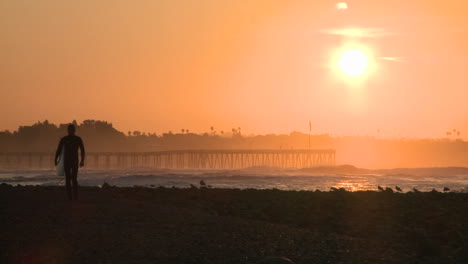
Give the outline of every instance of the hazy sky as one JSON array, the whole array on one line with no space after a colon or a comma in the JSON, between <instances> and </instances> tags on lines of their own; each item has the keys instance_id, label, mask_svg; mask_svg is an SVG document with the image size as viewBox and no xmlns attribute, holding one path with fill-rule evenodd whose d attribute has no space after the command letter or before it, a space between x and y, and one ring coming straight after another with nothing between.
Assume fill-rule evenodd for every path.
<instances>
[{"instance_id":1,"label":"hazy sky","mask_svg":"<svg viewBox=\"0 0 468 264\"><path fill-rule=\"evenodd\" d=\"M82 0L78 1L48 0L2 0L0 7L0 129L16 130L17 126L47 119L53 122L67 122L72 120L95 119L111 121L120 130L138 130L151 132L178 131L183 128L196 132L208 131L210 126L227 131L234 127L242 127L243 133L288 133L294 130L307 132L310 119L314 132L342 135L375 135L377 130L384 136L442 137L446 130L456 128L468 137L468 18L468 0L440 0L388 1L362 0L348 1L348 10L336 10L336 1L209 0ZM372 54L372 70L357 82L336 74L333 58L337 51L351 42L358 44Z\"/></svg>"}]
</instances>

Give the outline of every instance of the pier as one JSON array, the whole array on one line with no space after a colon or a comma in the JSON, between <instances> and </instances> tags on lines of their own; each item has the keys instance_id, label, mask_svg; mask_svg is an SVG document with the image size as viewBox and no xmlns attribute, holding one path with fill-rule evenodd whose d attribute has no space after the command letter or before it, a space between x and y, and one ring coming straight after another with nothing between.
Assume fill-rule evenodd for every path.
<instances>
[{"instance_id":1,"label":"pier","mask_svg":"<svg viewBox=\"0 0 468 264\"><path fill-rule=\"evenodd\" d=\"M259 166L267 166L285 168L299 168L319 166L329 166L335 164L336 151L331 149L282 149L278 150L182 150L150 152L91 152L86 154L85 167L92 169L119 169L142 168L165 169L235 169ZM54 153L0 153L0 169L52 169L54 166Z\"/></svg>"}]
</instances>

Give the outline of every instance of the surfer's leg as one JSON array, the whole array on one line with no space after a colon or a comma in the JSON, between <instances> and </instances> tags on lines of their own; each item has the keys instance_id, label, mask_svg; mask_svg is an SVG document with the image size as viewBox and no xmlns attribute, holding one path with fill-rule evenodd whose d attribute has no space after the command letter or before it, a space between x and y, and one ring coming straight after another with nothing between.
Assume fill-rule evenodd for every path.
<instances>
[{"instance_id":1,"label":"surfer's leg","mask_svg":"<svg viewBox=\"0 0 468 264\"><path fill-rule=\"evenodd\" d=\"M69 201L70 200L72 200L72 189L71 182L72 178L71 171L69 167L65 167L65 171L66 187Z\"/></svg>"},{"instance_id":2,"label":"surfer's leg","mask_svg":"<svg viewBox=\"0 0 468 264\"><path fill-rule=\"evenodd\" d=\"M74 198L76 201L78 198L78 184L77 180L78 168L77 166L71 169L72 182Z\"/></svg>"}]
</instances>

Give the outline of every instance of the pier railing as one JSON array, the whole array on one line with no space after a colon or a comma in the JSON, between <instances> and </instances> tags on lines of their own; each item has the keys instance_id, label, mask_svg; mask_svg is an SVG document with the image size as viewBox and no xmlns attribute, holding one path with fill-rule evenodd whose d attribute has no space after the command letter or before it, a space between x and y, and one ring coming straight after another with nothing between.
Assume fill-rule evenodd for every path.
<instances>
[{"instance_id":1,"label":"pier railing","mask_svg":"<svg viewBox=\"0 0 468 264\"><path fill-rule=\"evenodd\" d=\"M231 169L261 166L268 166L286 168L297 168L319 166L334 165L336 152L331 149L282 149L280 150L184 150L149 152L95 152L87 153L85 164L87 168L100 169L119 169L143 167L152 168L183 169ZM53 168L54 153L0 153L0 168L5 169L49 169Z\"/></svg>"}]
</instances>

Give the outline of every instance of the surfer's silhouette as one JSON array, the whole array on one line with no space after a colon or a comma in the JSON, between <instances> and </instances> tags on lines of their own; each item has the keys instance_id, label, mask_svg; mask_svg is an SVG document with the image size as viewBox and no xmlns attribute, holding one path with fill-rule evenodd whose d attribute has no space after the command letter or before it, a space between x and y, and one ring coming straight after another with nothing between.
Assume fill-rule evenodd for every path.
<instances>
[{"instance_id":1,"label":"surfer's silhouette","mask_svg":"<svg viewBox=\"0 0 468 264\"><path fill-rule=\"evenodd\" d=\"M68 195L69 200L78 199L78 184L77 179L78 171L78 167L83 167L85 158L85 151L83 142L81 138L75 135L76 129L74 125L70 124L68 127L68 135L62 138L59 143L56 153L55 158L55 165L57 166L59 157L62 153L64 151L63 157L66 181L66 187ZM78 150L80 150L81 155L81 159L79 162Z\"/></svg>"}]
</instances>

